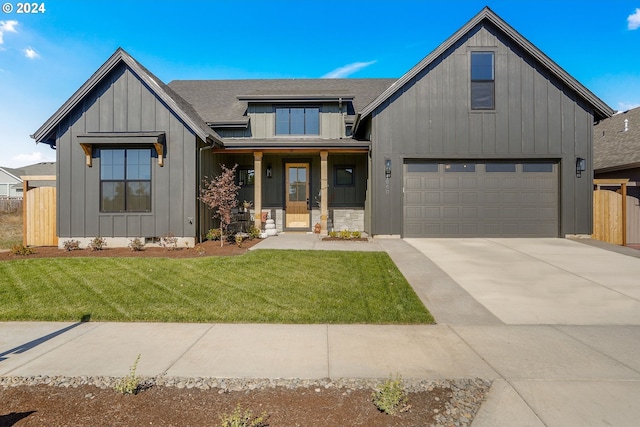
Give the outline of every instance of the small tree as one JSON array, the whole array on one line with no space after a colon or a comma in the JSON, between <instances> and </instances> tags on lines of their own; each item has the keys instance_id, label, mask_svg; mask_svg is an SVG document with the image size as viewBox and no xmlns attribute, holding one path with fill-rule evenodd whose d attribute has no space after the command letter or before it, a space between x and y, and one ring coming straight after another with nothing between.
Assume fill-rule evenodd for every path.
<instances>
[{"instance_id":1,"label":"small tree","mask_svg":"<svg viewBox=\"0 0 640 427\"><path fill-rule=\"evenodd\" d=\"M231 222L231 212L233 208L237 206L237 197L240 187L235 184L235 172L238 165L236 164L233 168L229 169L225 165L221 165L222 170L221 174L212 178L205 177L200 193L200 200L213 210L213 218L219 219L221 236L224 236L226 230ZM224 243L224 238L220 238L222 247Z\"/></svg>"}]
</instances>

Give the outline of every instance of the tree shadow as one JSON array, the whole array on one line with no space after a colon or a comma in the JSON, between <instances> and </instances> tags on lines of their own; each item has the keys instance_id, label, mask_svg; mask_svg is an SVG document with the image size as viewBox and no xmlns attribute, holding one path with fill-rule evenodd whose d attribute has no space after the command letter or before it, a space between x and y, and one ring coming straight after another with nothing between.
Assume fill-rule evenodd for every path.
<instances>
[{"instance_id":1,"label":"tree shadow","mask_svg":"<svg viewBox=\"0 0 640 427\"><path fill-rule=\"evenodd\" d=\"M18 346L12 349L0 353L0 363L8 358L4 356L12 354L20 354L25 352L39 345L64 333L82 324L90 321L91 314L86 314L82 316L80 321L67 327L31 341L27 343Z\"/></svg>"},{"instance_id":2,"label":"tree shadow","mask_svg":"<svg viewBox=\"0 0 640 427\"><path fill-rule=\"evenodd\" d=\"M4 415L0 415L0 427L10 427L14 425L23 419L38 411L28 411L26 412L14 412Z\"/></svg>"}]
</instances>

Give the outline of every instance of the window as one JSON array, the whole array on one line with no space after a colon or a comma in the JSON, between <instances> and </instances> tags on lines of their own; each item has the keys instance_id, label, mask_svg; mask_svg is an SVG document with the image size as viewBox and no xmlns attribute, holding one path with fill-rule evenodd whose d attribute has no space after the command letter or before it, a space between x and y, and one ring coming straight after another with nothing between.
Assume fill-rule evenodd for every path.
<instances>
[{"instance_id":1,"label":"window","mask_svg":"<svg viewBox=\"0 0 640 427\"><path fill-rule=\"evenodd\" d=\"M494 65L494 52L471 52L471 110L491 110L495 108L494 90L495 86Z\"/></svg>"},{"instance_id":2,"label":"window","mask_svg":"<svg viewBox=\"0 0 640 427\"><path fill-rule=\"evenodd\" d=\"M407 166L407 171L410 172L438 172L439 167L439 163L408 163Z\"/></svg>"},{"instance_id":3,"label":"window","mask_svg":"<svg viewBox=\"0 0 640 427\"><path fill-rule=\"evenodd\" d=\"M237 175L237 184L242 187L243 186L253 186L255 179L255 169L246 167L244 168L239 168Z\"/></svg>"},{"instance_id":4,"label":"window","mask_svg":"<svg viewBox=\"0 0 640 427\"><path fill-rule=\"evenodd\" d=\"M553 172L553 163L524 163L523 166L523 172Z\"/></svg>"},{"instance_id":5,"label":"window","mask_svg":"<svg viewBox=\"0 0 640 427\"><path fill-rule=\"evenodd\" d=\"M151 212L151 149L100 149L101 212Z\"/></svg>"},{"instance_id":6,"label":"window","mask_svg":"<svg viewBox=\"0 0 640 427\"><path fill-rule=\"evenodd\" d=\"M445 172L475 172L475 166L477 166L473 163L452 163L450 164L445 164Z\"/></svg>"},{"instance_id":7,"label":"window","mask_svg":"<svg viewBox=\"0 0 640 427\"><path fill-rule=\"evenodd\" d=\"M319 135L319 107L276 107L276 135Z\"/></svg>"},{"instance_id":8,"label":"window","mask_svg":"<svg viewBox=\"0 0 640 427\"><path fill-rule=\"evenodd\" d=\"M354 175L355 168L352 166L336 166L334 169L335 175L334 173L335 178L334 185L337 186L354 186L355 182Z\"/></svg>"},{"instance_id":9,"label":"window","mask_svg":"<svg viewBox=\"0 0 640 427\"><path fill-rule=\"evenodd\" d=\"M516 170L516 164L514 163L486 163L485 168L486 172L490 173L495 172L515 172Z\"/></svg>"}]
</instances>

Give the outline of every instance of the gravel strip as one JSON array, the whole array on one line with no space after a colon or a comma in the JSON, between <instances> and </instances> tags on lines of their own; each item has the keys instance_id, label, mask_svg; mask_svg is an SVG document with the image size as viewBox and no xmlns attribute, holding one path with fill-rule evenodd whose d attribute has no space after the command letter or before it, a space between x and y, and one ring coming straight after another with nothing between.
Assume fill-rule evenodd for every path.
<instances>
[{"instance_id":1,"label":"gravel strip","mask_svg":"<svg viewBox=\"0 0 640 427\"><path fill-rule=\"evenodd\" d=\"M292 390L300 388L311 389L333 388L349 390L377 389L386 379L356 379L350 378L313 380L303 379L258 379L179 377L157 376L159 377L139 377L139 390L156 386L173 387L180 389L200 389L204 390L217 389L218 393L241 392L264 389L282 388ZM451 388L452 398L445 403L446 411L435 416L436 426L458 427L470 425L478 410L485 399L491 385L491 380L477 379L430 380L401 379L407 393L430 391L436 388ZM47 376L17 377L0 377L0 387L4 388L17 386L48 385L58 387L94 386L102 389L113 388L121 378L101 376L83 376L77 377Z\"/></svg>"}]
</instances>

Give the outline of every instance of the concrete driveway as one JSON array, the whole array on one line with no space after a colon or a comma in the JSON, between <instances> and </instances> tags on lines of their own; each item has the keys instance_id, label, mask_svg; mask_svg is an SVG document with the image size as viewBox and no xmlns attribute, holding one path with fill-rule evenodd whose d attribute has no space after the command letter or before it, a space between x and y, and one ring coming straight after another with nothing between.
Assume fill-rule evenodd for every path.
<instances>
[{"instance_id":1,"label":"concrete driveway","mask_svg":"<svg viewBox=\"0 0 640 427\"><path fill-rule=\"evenodd\" d=\"M567 239L408 239L404 240L431 260L471 296L504 324L523 325L558 324L563 325L640 325L640 259L627 256Z\"/></svg>"}]
</instances>

